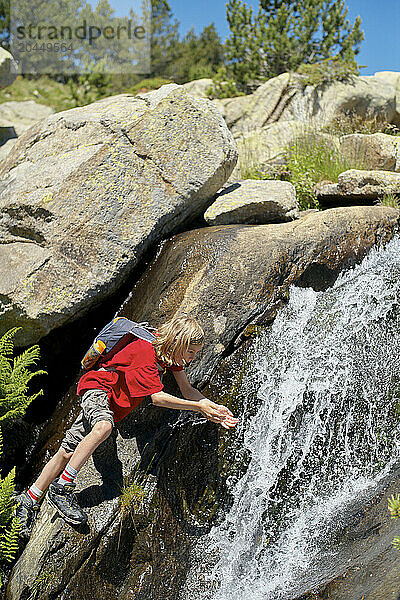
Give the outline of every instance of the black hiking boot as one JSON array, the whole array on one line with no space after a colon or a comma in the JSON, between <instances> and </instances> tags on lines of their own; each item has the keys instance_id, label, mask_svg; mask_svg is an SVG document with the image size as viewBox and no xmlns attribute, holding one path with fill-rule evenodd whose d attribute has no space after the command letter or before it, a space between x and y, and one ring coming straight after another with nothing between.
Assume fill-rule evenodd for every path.
<instances>
[{"instance_id":1,"label":"black hiking boot","mask_svg":"<svg viewBox=\"0 0 400 600\"><path fill-rule=\"evenodd\" d=\"M74 493L73 492L75 488L75 484L69 483L62 485L58 483L58 479L55 479L50 485L48 490L47 499L50 505L54 507L64 519L64 520L68 522L76 525L87 524L87 515L78 504Z\"/></svg>"},{"instance_id":2,"label":"black hiking boot","mask_svg":"<svg viewBox=\"0 0 400 600\"><path fill-rule=\"evenodd\" d=\"M33 502L29 495L25 492L15 496L14 500L16 504L14 515L19 519L20 529L19 536L24 539L28 539L31 533L35 518L40 508L39 504Z\"/></svg>"}]
</instances>

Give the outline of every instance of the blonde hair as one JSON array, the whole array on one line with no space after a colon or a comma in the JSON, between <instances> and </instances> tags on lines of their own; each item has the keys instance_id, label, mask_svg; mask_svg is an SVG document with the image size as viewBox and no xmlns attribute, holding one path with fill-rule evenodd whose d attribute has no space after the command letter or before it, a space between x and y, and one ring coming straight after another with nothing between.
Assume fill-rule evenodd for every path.
<instances>
[{"instance_id":1,"label":"blonde hair","mask_svg":"<svg viewBox=\"0 0 400 600\"><path fill-rule=\"evenodd\" d=\"M158 358L168 366L179 363L178 361L182 354L186 352L191 344L200 345L204 345L204 332L201 326L197 320L186 313L179 313L158 328L156 338L153 344L156 350Z\"/></svg>"}]
</instances>

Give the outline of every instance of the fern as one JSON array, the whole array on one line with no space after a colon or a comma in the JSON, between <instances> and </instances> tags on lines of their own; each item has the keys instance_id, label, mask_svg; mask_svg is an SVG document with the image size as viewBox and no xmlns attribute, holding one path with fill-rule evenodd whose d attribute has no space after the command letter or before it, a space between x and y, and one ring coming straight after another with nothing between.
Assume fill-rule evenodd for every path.
<instances>
[{"instance_id":1,"label":"fern","mask_svg":"<svg viewBox=\"0 0 400 600\"><path fill-rule=\"evenodd\" d=\"M14 500L13 502L14 489L15 467L14 467L7 476L3 479L0 478L0 527L3 527L7 525L11 519L14 508Z\"/></svg>"},{"instance_id":2,"label":"fern","mask_svg":"<svg viewBox=\"0 0 400 600\"><path fill-rule=\"evenodd\" d=\"M31 373L31 368L35 366L40 358L40 349L37 344L25 350L16 357L12 358L13 352L13 337L21 328L15 327L2 336L0 340L0 424L8 423L18 418L23 417L29 404L43 393L42 390L32 395L28 395L29 385L34 376L46 374L42 369Z\"/></svg>"},{"instance_id":3,"label":"fern","mask_svg":"<svg viewBox=\"0 0 400 600\"><path fill-rule=\"evenodd\" d=\"M3 533L0 534L0 559L6 562L11 562L13 561L18 550L19 544L19 538L20 526L18 518L14 517L12 520L10 528Z\"/></svg>"},{"instance_id":4,"label":"fern","mask_svg":"<svg viewBox=\"0 0 400 600\"><path fill-rule=\"evenodd\" d=\"M19 327L14 327L4 334L0 339L0 355L5 356L12 356L14 349L13 338L17 332L23 328Z\"/></svg>"},{"instance_id":5,"label":"fern","mask_svg":"<svg viewBox=\"0 0 400 600\"><path fill-rule=\"evenodd\" d=\"M2 455L3 445L1 426L23 417L29 404L39 396L43 394L42 390L33 394L29 395L29 385L33 377L46 373L42 370L32 372L31 369L36 365L40 358L40 350L38 345L30 347L14 358L13 337L21 328L15 327L3 335L0 339L0 456ZM8 563L12 562L16 555L19 545L19 537L20 527L19 520L13 515L15 506L14 495L14 489L15 467L4 479L0 476L0 561ZM0 574L0 586L1 584L1 572Z\"/></svg>"}]
</instances>

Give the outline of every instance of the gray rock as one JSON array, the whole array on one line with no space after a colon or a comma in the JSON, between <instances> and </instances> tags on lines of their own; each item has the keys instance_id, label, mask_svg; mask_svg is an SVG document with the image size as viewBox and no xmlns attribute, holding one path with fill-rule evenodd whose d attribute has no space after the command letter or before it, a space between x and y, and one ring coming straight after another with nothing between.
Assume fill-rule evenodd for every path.
<instances>
[{"instance_id":1,"label":"gray rock","mask_svg":"<svg viewBox=\"0 0 400 600\"><path fill-rule=\"evenodd\" d=\"M400 72L388 71L382 71L374 73L374 78L383 82L384 84L392 86L395 90L396 94L396 110L400 115Z\"/></svg>"},{"instance_id":2,"label":"gray rock","mask_svg":"<svg viewBox=\"0 0 400 600\"><path fill-rule=\"evenodd\" d=\"M221 112L235 137L263 128L278 121L299 121L307 124L312 123L319 128L329 124L344 114L352 113L361 117L381 119L396 124L400 124L400 113L398 109L396 91L391 83L372 76L354 77L350 82L338 82L317 86L304 86L300 75L284 73L261 85L253 94L245 97L214 101Z\"/></svg>"},{"instance_id":3,"label":"gray rock","mask_svg":"<svg viewBox=\"0 0 400 600\"><path fill-rule=\"evenodd\" d=\"M13 128L15 132L16 136L20 136L25 131L33 125L45 118L54 113L54 109L44 105L36 103L32 100L19 102L14 101L6 102L0 104L0 128Z\"/></svg>"},{"instance_id":4,"label":"gray rock","mask_svg":"<svg viewBox=\"0 0 400 600\"><path fill-rule=\"evenodd\" d=\"M400 171L400 137L396 136L387 135L383 133L378 133L366 135L357 133L344 136L340 139L340 151L344 157L355 164L359 164L361 169L372 170L377 170Z\"/></svg>"},{"instance_id":5,"label":"gray rock","mask_svg":"<svg viewBox=\"0 0 400 600\"><path fill-rule=\"evenodd\" d=\"M208 98L207 92L213 85L213 80L209 78L202 78L195 80L191 81L184 84L182 86L187 92L196 97Z\"/></svg>"},{"instance_id":6,"label":"gray rock","mask_svg":"<svg viewBox=\"0 0 400 600\"><path fill-rule=\"evenodd\" d=\"M283 222L292 220L298 217L298 205L296 199L296 192L293 184L284 181L264 180L244 180L228 187L218 194L216 200L206 211L204 217L208 225L216 225L240 223L258 224Z\"/></svg>"},{"instance_id":7,"label":"gray rock","mask_svg":"<svg viewBox=\"0 0 400 600\"><path fill-rule=\"evenodd\" d=\"M7 156L13 147L17 139L18 138L13 138L15 139L10 139L6 141L3 145L0 146L0 161L4 160Z\"/></svg>"},{"instance_id":8,"label":"gray rock","mask_svg":"<svg viewBox=\"0 0 400 600\"><path fill-rule=\"evenodd\" d=\"M127 94L107 98L87 106L52 115L25 132L17 141L0 168L0 204L2 211L0 226L0 262L2 270L0 289L1 331L20 324L24 329L16 342L20 345L31 344L56 327L83 314L117 289L132 271L148 248L180 225L203 214L210 200L227 180L237 160L237 151L232 137L221 116L209 100L194 98L181 88L173 84L138 97Z\"/></svg>"},{"instance_id":9,"label":"gray rock","mask_svg":"<svg viewBox=\"0 0 400 600\"><path fill-rule=\"evenodd\" d=\"M329 184L323 183L316 186L317 197L322 200L330 198L344 199L349 201L356 200L375 200L389 194L400 195L400 173L396 173L388 171L383 171L373 170L369 171L352 169L344 172L339 175L337 184Z\"/></svg>"},{"instance_id":10,"label":"gray rock","mask_svg":"<svg viewBox=\"0 0 400 600\"><path fill-rule=\"evenodd\" d=\"M16 78L18 68L16 63L12 55L8 51L1 47L0 48L0 89L7 87L13 83Z\"/></svg>"}]
</instances>

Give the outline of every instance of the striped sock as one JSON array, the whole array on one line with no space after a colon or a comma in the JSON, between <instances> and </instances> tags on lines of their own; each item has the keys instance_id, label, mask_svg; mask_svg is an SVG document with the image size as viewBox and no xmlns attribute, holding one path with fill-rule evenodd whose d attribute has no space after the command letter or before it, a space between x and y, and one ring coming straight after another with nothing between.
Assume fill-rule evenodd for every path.
<instances>
[{"instance_id":1,"label":"striped sock","mask_svg":"<svg viewBox=\"0 0 400 600\"><path fill-rule=\"evenodd\" d=\"M68 483L73 483L78 473L78 471L71 466L69 462L65 468L63 472L62 472L58 481L59 484L64 485Z\"/></svg>"},{"instance_id":2,"label":"striped sock","mask_svg":"<svg viewBox=\"0 0 400 600\"><path fill-rule=\"evenodd\" d=\"M43 494L43 491L38 488L34 483L27 491L28 496L29 496L34 504L38 503L38 502Z\"/></svg>"}]
</instances>

